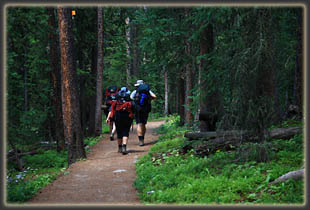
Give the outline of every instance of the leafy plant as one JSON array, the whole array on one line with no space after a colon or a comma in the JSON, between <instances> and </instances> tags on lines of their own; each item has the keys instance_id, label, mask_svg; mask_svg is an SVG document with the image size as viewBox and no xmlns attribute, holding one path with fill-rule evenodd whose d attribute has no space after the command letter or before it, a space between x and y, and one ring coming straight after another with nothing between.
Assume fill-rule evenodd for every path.
<instances>
[{"instance_id":1,"label":"leafy plant","mask_svg":"<svg viewBox=\"0 0 310 210\"><path fill-rule=\"evenodd\" d=\"M58 153L57 151L53 150L50 150L46 151L41 154L37 154L30 156L26 156L24 157L25 165L36 168L40 167L43 168L61 168L66 166L67 156L67 152Z\"/></svg>"},{"instance_id":2,"label":"leafy plant","mask_svg":"<svg viewBox=\"0 0 310 210\"><path fill-rule=\"evenodd\" d=\"M186 153L180 153L179 149L183 145L186 140L182 137L164 138L175 132L173 129L166 129L167 133L163 135L164 141L159 141L152 147L147 155L141 157L136 164L137 177L134 184L138 190L140 199L146 204L170 204L185 205L240 204L302 204L304 201L304 180L291 180L273 185L268 185L271 181L288 172L299 169L304 166L303 150L301 149L303 144L302 135L297 135L289 140L271 140L267 142L256 144L252 143L243 145L240 150L227 152L219 151L210 156L201 158L195 155L194 150L190 150ZM262 148L271 153L267 157L267 161L263 161L260 152ZM161 132L167 127L173 125L168 123L158 130Z\"/></svg>"}]
</instances>

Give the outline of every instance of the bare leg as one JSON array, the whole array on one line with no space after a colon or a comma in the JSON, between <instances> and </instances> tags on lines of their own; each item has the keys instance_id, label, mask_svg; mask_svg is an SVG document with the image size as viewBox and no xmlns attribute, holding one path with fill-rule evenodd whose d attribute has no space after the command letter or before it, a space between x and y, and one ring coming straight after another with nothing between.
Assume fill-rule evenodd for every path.
<instances>
[{"instance_id":1,"label":"bare leg","mask_svg":"<svg viewBox=\"0 0 310 210\"><path fill-rule=\"evenodd\" d=\"M115 121L114 123L113 121L113 126L112 124L113 128L111 134L114 138L114 135L116 131Z\"/></svg>"},{"instance_id":2,"label":"bare leg","mask_svg":"<svg viewBox=\"0 0 310 210\"><path fill-rule=\"evenodd\" d=\"M140 122L137 126L137 132L139 140L139 145L142 146L144 145L144 137L146 130L145 124L141 123Z\"/></svg>"},{"instance_id":3,"label":"bare leg","mask_svg":"<svg viewBox=\"0 0 310 210\"><path fill-rule=\"evenodd\" d=\"M137 132L138 136L144 136L146 131L146 129L145 124L141 123L140 122L137 126Z\"/></svg>"},{"instance_id":4,"label":"bare leg","mask_svg":"<svg viewBox=\"0 0 310 210\"><path fill-rule=\"evenodd\" d=\"M127 145L128 141L128 137L124 136L122 140L122 144L123 144Z\"/></svg>"},{"instance_id":5,"label":"bare leg","mask_svg":"<svg viewBox=\"0 0 310 210\"><path fill-rule=\"evenodd\" d=\"M110 140L113 141L114 139L114 135L116 130L115 123L114 121L111 121L109 125L110 133Z\"/></svg>"}]
</instances>

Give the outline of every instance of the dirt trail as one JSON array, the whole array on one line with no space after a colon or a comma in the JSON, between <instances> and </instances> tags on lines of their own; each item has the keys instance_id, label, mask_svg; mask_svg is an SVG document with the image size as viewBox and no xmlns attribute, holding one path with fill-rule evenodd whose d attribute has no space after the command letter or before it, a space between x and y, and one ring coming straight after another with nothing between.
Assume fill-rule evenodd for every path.
<instances>
[{"instance_id":1,"label":"dirt trail","mask_svg":"<svg viewBox=\"0 0 310 210\"><path fill-rule=\"evenodd\" d=\"M158 137L152 130L165 122L160 121L156 122L147 122L147 130L145 138L145 146L140 147L136 133L136 124L134 127L134 131L130 133L127 149L128 153L127 156L117 152L118 147L116 140L110 142L108 134L104 134L101 141L92 148L85 161L80 161L73 164L66 171L66 175L62 175L56 180L38 192L36 196L26 203L26 205L41 205L45 206L56 205L143 205L139 201L136 190L133 185L136 176L135 167L135 163L139 157L147 153L150 147L154 144Z\"/></svg>"}]
</instances>

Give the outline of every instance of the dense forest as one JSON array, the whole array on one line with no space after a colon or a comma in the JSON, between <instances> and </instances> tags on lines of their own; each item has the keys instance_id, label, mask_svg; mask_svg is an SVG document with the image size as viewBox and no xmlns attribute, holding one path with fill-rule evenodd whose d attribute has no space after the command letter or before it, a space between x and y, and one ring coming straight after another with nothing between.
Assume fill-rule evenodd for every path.
<instances>
[{"instance_id":1,"label":"dense forest","mask_svg":"<svg viewBox=\"0 0 310 210\"><path fill-rule=\"evenodd\" d=\"M109 85L126 86L133 91L136 80L142 79L150 85L157 98L152 103L152 115L157 116L179 115L179 125L185 126L193 132L201 132L246 130L263 140L269 137L266 133L271 126L293 118L302 122L303 110L303 7L148 7L20 7L8 6L6 10L6 75L7 135L6 139L8 158L18 171L26 167L21 158L25 154L37 151L45 146L54 144L57 152L68 151L68 165L86 156L84 138L101 136L105 117L101 109L103 103L105 90Z\"/></svg>"}]
</instances>

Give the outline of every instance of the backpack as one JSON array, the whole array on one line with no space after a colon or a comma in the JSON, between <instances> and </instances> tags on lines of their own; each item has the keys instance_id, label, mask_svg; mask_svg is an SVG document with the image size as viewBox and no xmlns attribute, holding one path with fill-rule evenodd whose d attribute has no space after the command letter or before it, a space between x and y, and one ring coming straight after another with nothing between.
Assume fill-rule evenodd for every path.
<instances>
[{"instance_id":1,"label":"backpack","mask_svg":"<svg viewBox=\"0 0 310 210\"><path fill-rule=\"evenodd\" d=\"M132 102L130 98L130 95L122 92L118 92L117 96L116 94L116 98L115 111L118 112L128 112L129 117L133 118L133 106Z\"/></svg>"},{"instance_id":2,"label":"backpack","mask_svg":"<svg viewBox=\"0 0 310 210\"><path fill-rule=\"evenodd\" d=\"M142 109L148 112L150 112L151 106L151 102L150 104L151 99L150 92L149 94L150 88L151 87L147 84L140 84L136 91L136 98L135 102L136 108L139 112Z\"/></svg>"},{"instance_id":3,"label":"backpack","mask_svg":"<svg viewBox=\"0 0 310 210\"><path fill-rule=\"evenodd\" d=\"M116 86L111 86L107 88L106 89L105 96L107 100L115 100L115 97L119 90L120 89Z\"/></svg>"},{"instance_id":4,"label":"backpack","mask_svg":"<svg viewBox=\"0 0 310 210\"><path fill-rule=\"evenodd\" d=\"M105 98L106 110L104 111L108 112L109 108L111 107L112 101L116 100L116 94L118 93L119 89L117 86L111 86L107 88L106 89L105 94Z\"/></svg>"}]
</instances>

